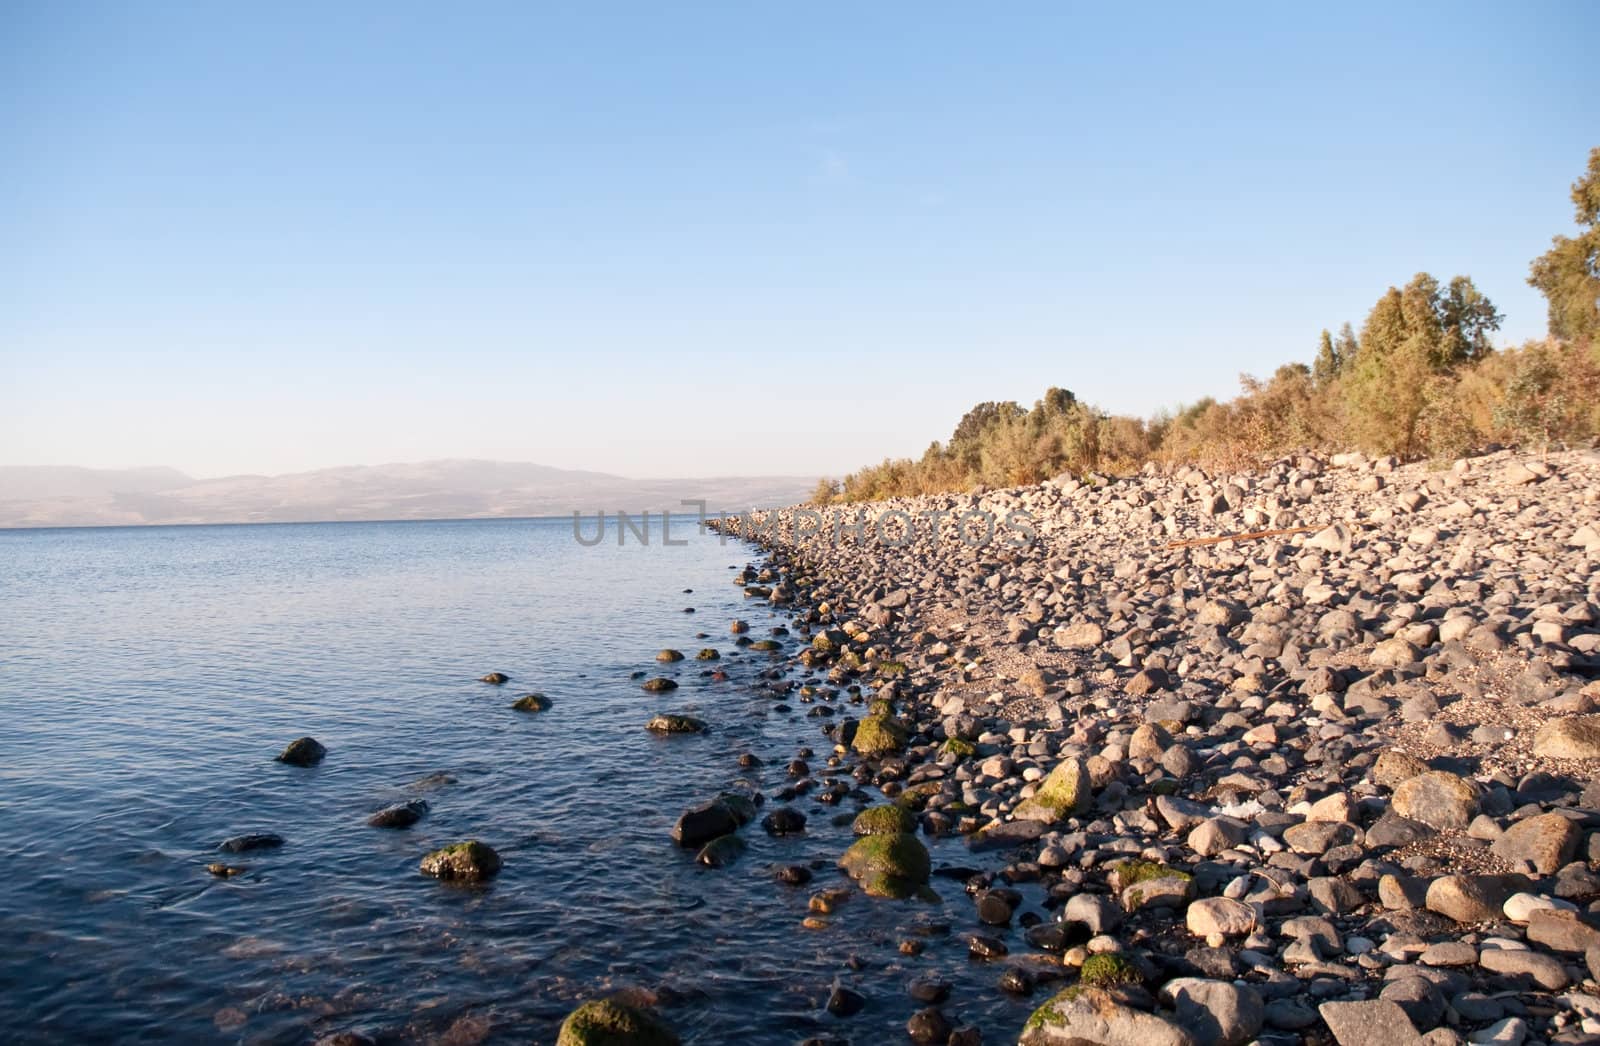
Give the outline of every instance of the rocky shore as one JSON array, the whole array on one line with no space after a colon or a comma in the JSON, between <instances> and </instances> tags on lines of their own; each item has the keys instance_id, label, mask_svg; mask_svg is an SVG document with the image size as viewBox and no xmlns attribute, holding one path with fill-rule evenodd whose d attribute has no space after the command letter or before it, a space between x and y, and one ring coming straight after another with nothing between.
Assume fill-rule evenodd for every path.
<instances>
[{"instance_id":1,"label":"rocky shore","mask_svg":"<svg viewBox=\"0 0 1600 1046\"><path fill-rule=\"evenodd\" d=\"M716 521L765 547L765 562L738 575L749 596L792 609L804 648L774 687L803 701L839 704L839 716L819 718L834 749L825 764L796 771L820 791L869 805L842 865L864 891L915 913L931 877L963 881L972 907L951 929L966 935L974 961L993 963L996 991L1040 993L1023 1043L1600 1043L1600 453L1578 450L1537 460L1503 451L1441 468L1347 455L1294 457L1238 476L1183 470L813 510L797 508ZM1015 1030L961 1027L946 1017L936 979L908 988L921 1005L906 1029L915 1043L1003 1041ZM813 896L814 926L849 917L836 889ZM964 837L961 862L931 861L920 839Z\"/></svg>"}]
</instances>

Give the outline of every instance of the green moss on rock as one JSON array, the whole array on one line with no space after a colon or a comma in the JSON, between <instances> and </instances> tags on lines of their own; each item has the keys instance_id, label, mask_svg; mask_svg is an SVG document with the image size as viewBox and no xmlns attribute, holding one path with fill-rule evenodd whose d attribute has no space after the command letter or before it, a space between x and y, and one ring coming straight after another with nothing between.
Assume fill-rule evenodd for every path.
<instances>
[{"instance_id":1,"label":"green moss on rock","mask_svg":"<svg viewBox=\"0 0 1600 1046\"><path fill-rule=\"evenodd\" d=\"M941 751L959 758L973 758L977 753L976 745L969 741L959 738L949 738L941 746Z\"/></svg>"},{"instance_id":2,"label":"green moss on rock","mask_svg":"<svg viewBox=\"0 0 1600 1046\"><path fill-rule=\"evenodd\" d=\"M654 693L665 692L677 689L678 685L674 680L663 677L657 677L645 681L641 686L644 691Z\"/></svg>"},{"instance_id":3,"label":"green moss on rock","mask_svg":"<svg viewBox=\"0 0 1600 1046\"><path fill-rule=\"evenodd\" d=\"M664 714L653 717L646 725L646 729L659 733L699 733L707 730L707 725L704 721L692 716L675 714Z\"/></svg>"},{"instance_id":4,"label":"green moss on rock","mask_svg":"<svg viewBox=\"0 0 1600 1046\"><path fill-rule=\"evenodd\" d=\"M703 648L696 654L696 659L702 661L714 661L720 659L720 653L714 648Z\"/></svg>"},{"instance_id":5,"label":"green moss on rock","mask_svg":"<svg viewBox=\"0 0 1600 1046\"><path fill-rule=\"evenodd\" d=\"M428 854L421 860L420 869L422 873L445 881L466 882L482 881L494 876L501 868L500 856L490 847L474 839L443 847Z\"/></svg>"},{"instance_id":6,"label":"green moss on rock","mask_svg":"<svg viewBox=\"0 0 1600 1046\"><path fill-rule=\"evenodd\" d=\"M915 832L917 822L915 816L908 810L902 807L893 805L877 805L862 810L852 821L852 830L857 836L887 835Z\"/></svg>"},{"instance_id":7,"label":"green moss on rock","mask_svg":"<svg viewBox=\"0 0 1600 1046\"><path fill-rule=\"evenodd\" d=\"M1103 953L1092 955L1086 959L1080 971L1080 984L1093 987L1108 987L1120 985L1141 983L1142 977L1137 967L1123 956L1113 953Z\"/></svg>"},{"instance_id":8,"label":"green moss on rock","mask_svg":"<svg viewBox=\"0 0 1600 1046\"><path fill-rule=\"evenodd\" d=\"M562 1024L556 1046L678 1046L680 1041L677 1035L658 1018L646 1011L616 1000L590 1000L574 1010Z\"/></svg>"},{"instance_id":9,"label":"green moss on rock","mask_svg":"<svg viewBox=\"0 0 1600 1046\"><path fill-rule=\"evenodd\" d=\"M1111 868L1111 872L1114 888L1120 891L1139 883L1156 879L1171 878L1186 880L1192 879L1190 873L1183 872L1161 863L1138 858L1132 858L1114 863Z\"/></svg>"},{"instance_id":10,"label":"green moss on rock","mask_svg":"<svg viewBox=\"0 0 1600 1046\"><path fill-rule=\"evenodd\" d=\"M763 652L773 652L781 649L781 645L778 641L770 639L754 641L750 646L750 649Z\"/></svg>"},{"instance_id":11,"label":"green moss on rock","mask_svg":"<svg viewBox=\"0 0 1600 1046\"><path fill-rule=\"evenodd\" d=\"M904 677L908 671L906 664L897 660L880 661L877 667L877 674L882 677L889 678L897 678Z\"/></svg>"},{"instance_id":12,"label":"green moss on rock","mask_svg":"<svg viewBox=\"0 0 1600 1046\"><path fill-rule=\"evenodd\" d=\"M870 716L860 721L851 744L852 749L861 755L872 756L898 753L905 750L907 739L906 732L898 723L886 716Z\"/></svg>"},{"instance_id":13,"label":"green moss on rock","mask_svg":"<svg viewBox=\"0 0 1600 1046\"><path fill-rule=\"evenodd\" d=\"M1088 811L1090 807L1092 786L1086 765L1079 757L1069 757L1058 764L1040 784L1033 796L1018 805L1014 813L1015 818L1021 820L1038 820L1052 823Z\"/></svg>"},{"instance_id":14,"label":"green moss on rock","mask_svg":"<svg viewBox=\"0 0 1600 1046\"><path fill-rule=\"evenodd\" d=\"M927 850L916 837L907 833L872 835L861 837L840 857L839 865L858 881L865 892L872 896L902 898L914 895L927 883L931 870L931 860Z\"/></svg>"},{"instance_id":15,"label":"green moss on rock","mask_svg":"<svg viewBox=\"0 0 1600 1046\"><path fill-rule=\"evenodd\" d=\"M515 710L527 712L542 712L548 710L551 706L551 702L545 695L537 693L531 693L518 698L510 707Z\"/></svg>"}]
</instances>

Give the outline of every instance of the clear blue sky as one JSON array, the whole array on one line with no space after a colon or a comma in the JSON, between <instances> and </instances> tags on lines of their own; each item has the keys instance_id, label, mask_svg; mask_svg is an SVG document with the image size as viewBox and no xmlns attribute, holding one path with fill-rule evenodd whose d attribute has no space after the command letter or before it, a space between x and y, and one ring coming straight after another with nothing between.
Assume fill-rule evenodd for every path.
<instances>
[{"instance_id":1,"label":"clear blue sky","mask_svg":"<svg viewBox=\"0 0 1600 1046\"><path fill-rule=\"evenodd\" d=\"M0 5L0 464L172 465L203 475L471 455L647 476L840 472L890 454L917 454L979 399L1031 400L1055 383L1109 409L1138 413L1235 390L1237 375L1312 356L1320 328L1360 321L1379 293L1419 271L1471 275L1507 315L1502 342L1543 335L1543 303L1524 282L1528 261L1572 225L1568 189L1600 138L1596 3L1150 6L1119 16L1103 5L286 3L262 4L13 2Z\"/></svg>"}]
</instances>

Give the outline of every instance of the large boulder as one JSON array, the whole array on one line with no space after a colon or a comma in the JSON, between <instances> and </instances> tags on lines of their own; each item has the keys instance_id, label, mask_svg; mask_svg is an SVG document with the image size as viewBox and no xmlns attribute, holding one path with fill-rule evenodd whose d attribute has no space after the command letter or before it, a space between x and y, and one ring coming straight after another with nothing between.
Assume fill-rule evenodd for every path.
<instances>
[{"instance_id":1,"label":"large boulder","mask_svg":"<svg viewBox=\"0 0 1600 1046\"><path fill-rule=\"evenodd\" d=\"M1261 995L1252 987L1219 980L1183 977L1167 982L1160 990L1161 997L1174 1007L1176 1024L1195 1032L1202 1041L1220 1046L1241 1046L1254 1040L1263 1027L1265 1010Z\"/></svg>"},{"instance_id":2,"label":"large boulder","mask_svg":"<svg viewBox=\"0 0 1600 1046\"><path fill-rule=\"evenodd\" d=\"M676 1034L653 1014L618 1000L608 999L588 1001L573 1011L562 1024L556 1046L678 1046L680 1040Z\"/></svg>"},{"instance_id":3,"label":"large boulder","mask_svg":"<svg viewBox=\"0 0 1600 1046\"><path fill-rule=\"evenodd\" d=\"M679 845L688 848L698 848L715 838L736 831L742 823L737 812L719 798L694 807L681 814L672 831L672 837Z\"/></svg>"},{"instance_id":4,"label":"large boulder","mask_svg":"<svg viewBox=\"0 0 1600 1046\"><path fill-rule=\"evenodd\" d=\"M931 870L931 860L927 850L915 836L908 833L866 835L851 845L839 861L839 866L845 869L870 896L905 898L913 895L926 886Z\"/></svg>"}]
</instances>

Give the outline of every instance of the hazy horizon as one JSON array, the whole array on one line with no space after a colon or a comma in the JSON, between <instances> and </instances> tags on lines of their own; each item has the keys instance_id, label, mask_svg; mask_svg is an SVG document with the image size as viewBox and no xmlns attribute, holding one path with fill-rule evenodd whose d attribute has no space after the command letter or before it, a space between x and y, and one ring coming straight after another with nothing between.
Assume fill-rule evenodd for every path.
<instances>
[{"instance_id":1,"label":"hazy horizon","mask_svg":"<svg viewBox=\"0 0 1600 1046\"><path fill-rule=\"evenodd\" d=\"M1228 12L1170 6L1134 17L1052 4L950 14L920 7L591 11L486 4L470 19L423 7L218 9L89 3L7 5L0 13L0 130L13 147L1 199L0 464L172 468L198 476L277 475L345 465L452 459L530 461L628 476L842 474L888 456L917 456L979 400L1033 401L1052 384L1111 411L1138 415L1236 391L1236 376L1312 359L1320 329L1360 322L1383 291L1421 271L1469 275L1505 314L1498 345L1544 334L1545 302L1525 282L1529 261L1574 225L1567 195L1600 126L1588 42L1600 35L1600 8L1580 3Z\"/></svg>"}]
</instances>

